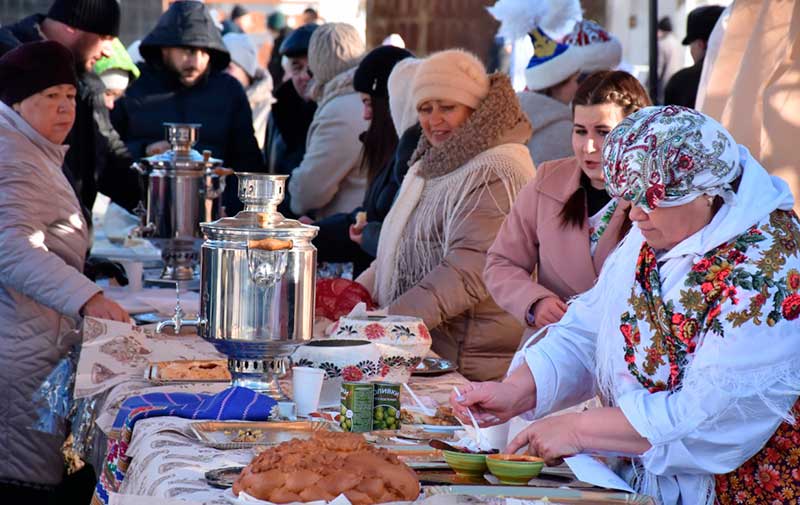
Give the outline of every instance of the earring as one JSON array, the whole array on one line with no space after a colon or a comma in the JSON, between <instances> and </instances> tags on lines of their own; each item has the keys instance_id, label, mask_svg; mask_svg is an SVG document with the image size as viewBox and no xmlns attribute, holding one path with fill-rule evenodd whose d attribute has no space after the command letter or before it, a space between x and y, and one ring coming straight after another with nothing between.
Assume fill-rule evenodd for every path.
<instances>
[{"instance_id":1,"label":"earring","mask_svg":"<svg viewBox=\"0 0 800 505\"><path fill-rule=\"evenodd\" d=\"M709 208L710 207L712 207L714 202L714 197L710 196L707 196L707 200Z\"/></svg>"}]
</instances>

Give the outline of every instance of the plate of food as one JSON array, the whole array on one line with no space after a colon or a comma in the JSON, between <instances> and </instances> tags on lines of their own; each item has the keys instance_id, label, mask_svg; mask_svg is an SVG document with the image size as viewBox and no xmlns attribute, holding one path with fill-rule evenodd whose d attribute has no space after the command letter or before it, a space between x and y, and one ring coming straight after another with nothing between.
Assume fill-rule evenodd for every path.
<instances>
[{"instance_id":1,"label":"plate of food","mask_svg":"<svg viewBox=\"0 0 800 505\"><path fill-rule=\"evenodd\" d=\"M150 362L144 370L144 378L150 382L158 384L181 382L231 382L231 376L226 360L175 360L171 361Z\"/></svg>"},{"instance_id":2,"label":"plate of food","mask_svg":"<svg viewBox=\"0 0 800 505\"><path fill-rule=\"evenodd\" d=\"M310 439L316 431L329 431L328 423L303 421L291 422L206 421L190 423L190 430L199 442L207 446L219 449L228 449L249 448L257 446L271 446L295 439Z\"/></svg>"},{"instance_id":3,"label":"plate of food","mask_svg":"<svg viewBox=\"0 0 800 505\"><path fill-rule=\"evenodd\" d=\"M434 416L423 413L420 409L413 407L405 408L401 409L401 422L405 425L417 425L424 431L439 433L451 433L463 429L457 418L454 416L452 408L447 406L441 406L436 409Z\"/></svg>"}]
</instances>

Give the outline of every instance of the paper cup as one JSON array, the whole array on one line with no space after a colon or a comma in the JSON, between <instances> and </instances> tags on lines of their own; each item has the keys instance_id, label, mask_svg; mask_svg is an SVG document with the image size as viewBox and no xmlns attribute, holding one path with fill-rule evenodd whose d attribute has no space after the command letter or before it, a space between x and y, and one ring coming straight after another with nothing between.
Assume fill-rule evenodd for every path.
<instances>
[{"instance_id":1,"label":"paper cup","mask_svg":"<svg viewBox=\"0 0 800 505\"><path fill-rule=\"evenodd\" d=\"M128 260L119 260L118 262L121 264L128 278L129 283L127 287L131 291L138 291L142 289L143 285L143 262Z\"/></svg>"},{"instance_id":2,"label":"paper cup","mask_svg":"<svg viewBox=\"0 0 800 505\"><path fill-rule=\"evenodd\" d=\"M293 367L292 381L294 401L297 409L297 416L306 417L311 413L317 411L323 382L325 375L325 371L321 369L306 367Z\"/></svg>"},{"instance_id":3,"label":"paper cup","mask_svg":"<svg viewBox=\"0 0 800 505\"><path fill-rule=\"evenodd\" d=\"M481 428L482 433L493 449L496 449L502 453L505 448L508 444L509 430L509 422L485 428Z\"/></svg>"}]
</instances>

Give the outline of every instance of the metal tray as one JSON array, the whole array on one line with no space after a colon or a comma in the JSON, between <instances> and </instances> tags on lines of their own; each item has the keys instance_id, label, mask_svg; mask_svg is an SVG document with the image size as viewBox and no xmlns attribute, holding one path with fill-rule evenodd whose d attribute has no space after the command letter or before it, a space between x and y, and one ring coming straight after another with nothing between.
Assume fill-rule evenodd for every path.
<instances>
[{"instance_id":1,"label":"metal tray","mask_svg":"<svg viewBox=\"0 0 800 505\"><path fill-rule=\"evenodd\" d=\"M242 466L234 466L232 467L227 467L211 470L205 473L205 480L210 486L221 489L227 489L232 487L244 467Z\"/></svg>"},{"instance_id":2,"label":"metal tray","mask_svg":"<svg viewBox=\"0 0 800 505\"><path fill-rule=\"evenodd\" d=\"M465 495L478 499L477 503L483 503L494 505L501 503L498 499L505 503L505 498L512 498L528 500L546 500L553 505L562 504L611 505L633 504L638 505L655 505L655 501L647 496L617 492L579 490L564 488L546 488L515 486L455 485L449 486L429 486L424 488L423 494L428 497L438 495ZM461 502L455 498L452 503L454 505ZM476 503L474 499L469 503ZM441 505L449 505L445 503Z\"/></svg>"},{"instance_id":3,"label":"metal tray","mask_svg":"<svg viewBox=\"0 0 800 505\"><path fill-rule=\"evenodd\" d=\"M192 423L188 426L199 442L207 446L219 449L231 449L250 448L258 446L271 446L294 439L309 439L315 431L329 431L328 423L303 421L293 422L255 422L233 421L208 421Z\"/></svg>"},{"instance_id":4,"label":"metal tray","mask_svg":"<svg viewBox=\"0 0 800 505\"><path fill-rule=\"evenodd\" d=\"M156 385L171 384L196 383L226 383L231 381L231 378L225 379L220 378L214 379L165 379L160 377L159 372L159 365L163 362L151 362L144 368L144 379L149 382ZM218 360L208 360L211 361L220 361Z\"/></svg>"},{"instance_id":5,"label":"metal tray","mask_svg":"<svg viewBox=\"0 0 800 505\"><path fill-rule=\"evenodd\" d=\"M412 375L437 375L455 371L459 368L456 365L450 361L442 358L434 357L427 357L422 360L412 373Z\"/></svg>"}]
</instances>

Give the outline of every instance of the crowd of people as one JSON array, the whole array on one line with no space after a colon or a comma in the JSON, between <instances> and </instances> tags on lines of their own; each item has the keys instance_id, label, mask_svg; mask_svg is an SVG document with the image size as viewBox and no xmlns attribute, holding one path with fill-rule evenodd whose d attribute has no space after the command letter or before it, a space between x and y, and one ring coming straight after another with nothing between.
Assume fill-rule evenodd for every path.
<instances>
[{"instance_id":1,"label":"crowd of people","mask_svg":"<svg viewBox=\"0 0 800 505\"><path fill-rule=\"evenodd\" d=\"M696 65L676 72L673 59L658 69L665 84L652 99L639 81L621 69L622 43L594 21L576 18L558 39L543 12L525 14L526 2L500 0L492 11L504 31L524 29L535 50L525 70L526 90L516 93L507 74L487 71L479 57L462 49L447 49L422 57L390 44L368 50L354 26L311 19L291 31L279 11L266 20L276 44L265 68L237 9L221 29L203 2L174 1L130 54L119 41L120 8L117 0L55 0L49 10L0 29L0 283L0 404L0 493L42 503L54 500L64 479L60 437L29 430L35 420L32 395L72 344L84 315L127 322L129 315L93 282L95 271L113 271L113 266L85 258L91 246L91 209L99 191L130 211L143 199L133 160L167 151L163 122L202 123L198 149L208 149L234 170L288 175L287 196L279 210L286 216L320 228L315 243L320 261L353 264L354 280L370 303L390 313L420 317L431 331L433 351L456 364L471 384L450 399L457 414L466 418L468 407L485 427L519 416L531 421L506 450L524 449L553 463L583 451L623 453L615 468L638 490L664 503L780 503L800 493L797 465L800 382L800 228L788 184L770 174L718 121L694 109L710 35L723 9L705 6L689 14L685 39ZM231 177L222 200L227 215L242 209ZM659 24L664 58L675 58L670 22ZM549 416L598 397L601 407Z\"/></svg>"}]
</instances>

